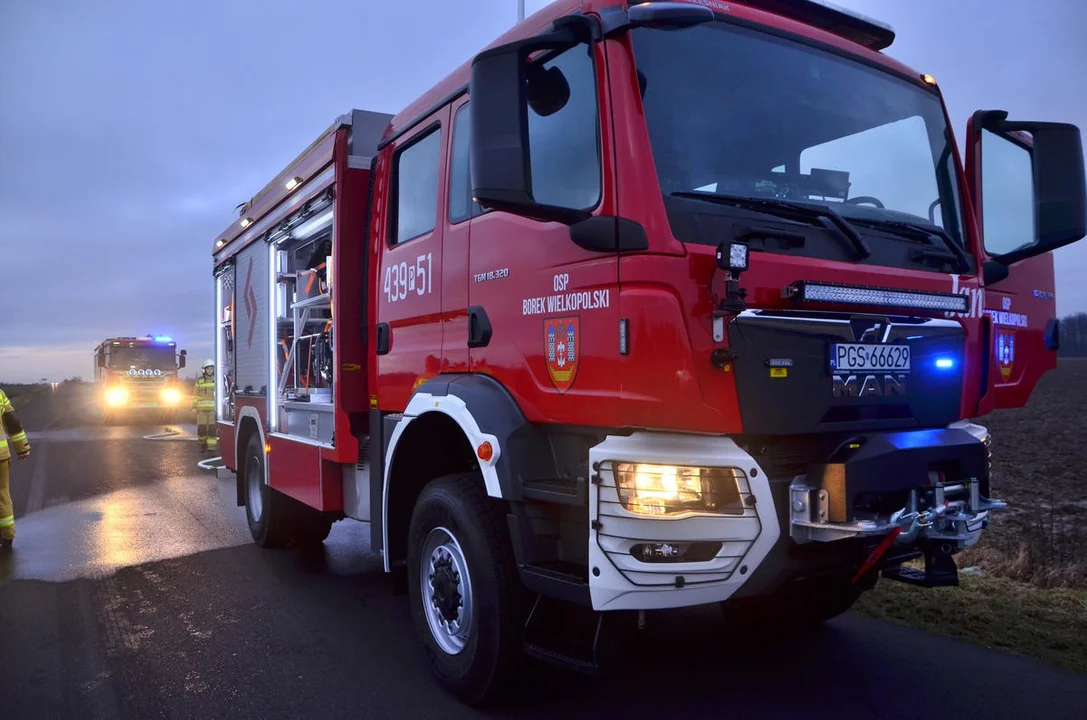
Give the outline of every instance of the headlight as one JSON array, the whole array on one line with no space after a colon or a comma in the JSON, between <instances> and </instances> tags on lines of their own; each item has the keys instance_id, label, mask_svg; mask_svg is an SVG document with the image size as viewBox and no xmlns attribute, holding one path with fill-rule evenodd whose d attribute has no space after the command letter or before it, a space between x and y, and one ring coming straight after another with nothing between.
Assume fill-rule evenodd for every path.
<instances>
[{"instance_id":1,"label":"headlight","mask_svg":"<svg viewBox=\"0 0 1087 720\"><path fill-rule=\"evenodd\" d=\"M167 404L175 405L179 403L181 399L181 394L179 390L171 387L172 388L165 388L162 392L162 400Z\"/></svg>"},{"instance_id":2,"label":"headlight","mask_svg":"<svg viewBox=\"0 0 1087 720\"><path fill-rule=\"evenodd\" d=\"M621 505L631 513L664 516L688 512L702 512L733 515L745 514L741 483L746 484L742 471L737 468L714 468L625 463L618 463L616 467L617 491Z\"/></svg>"},{"instance_id":3,"label":"headlight","mask_svg":"<svg viewBox=\"0 0 1087 720\"><path fill-rule=\"evenodd\" d=\"M120 387L112 387L107 390L105 398L108 406L116 406L124 404L128 398L128 394L127 389Z\"/></svg>"}]
</instances>

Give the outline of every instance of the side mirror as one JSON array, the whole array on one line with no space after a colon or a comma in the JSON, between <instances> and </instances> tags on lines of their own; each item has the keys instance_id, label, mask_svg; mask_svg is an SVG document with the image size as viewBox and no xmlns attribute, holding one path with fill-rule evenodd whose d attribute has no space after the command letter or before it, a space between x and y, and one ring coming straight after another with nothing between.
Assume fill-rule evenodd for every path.
<instances>
[{"instance_id":1,"label":"side mirror","mask_svg":"<svg viewBox=\"0 0 1087 720\"><path fill-rule=\"evenodd\" d=\"M184 369L186 365L187 357L187 351L183 349L179 354L178 365L178 369Z\"/></svg>"},{"instance_id":2,"label":"side mirror","mask_svg":"<svg viewBox=\"0 0 1087 720\"><path fill-rule=\"evenodd\" d=\"M483 51L473 59L469 91L472 108L470 115L470 170L473 198L484 207L507 211L541 220L557 221L569 224L591 217L590 211L541 202L533 193L529 135L529 109L545 117L560 111L567 103L570 93L569 83L558 68L544 69L540 61L530 62L529 57L542 51L564 51L595 39L599 31L595 20L580 14L557 19L549 32Z\"/></svg>"},{"instance_id":3,"label":"side mirror","mask_svg":"<svg viewBox=\"0 0 1087 720\"><path fill-rule=\"evenodd\" d=\"M968 130L967 163L968 182L987 253L991 259L986 265L986 282L997 281L1007 274L1005 268L1018 261L1043 254L1080 240L1087 232L1087 183L1080 130L1072 124L1041 122L1009 122L1004 111L978 111L971 119Z\"/></svg>"}]
</instances>

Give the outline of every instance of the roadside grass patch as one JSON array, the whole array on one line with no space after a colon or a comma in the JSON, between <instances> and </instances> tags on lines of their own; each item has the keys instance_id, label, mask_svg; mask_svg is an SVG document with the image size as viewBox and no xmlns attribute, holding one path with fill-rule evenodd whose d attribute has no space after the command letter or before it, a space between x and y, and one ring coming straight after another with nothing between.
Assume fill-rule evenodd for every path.
<instances>
[{"instance_id":1,"label":"roadside grass patch","mask_svg":"<svg viewBox=\"0 0 1087 720\"><path fill-rule=\"evenodd\" d=\"M1087 590L1060 588L1043 589L1034 585L1006 578L960 574L960 587L928 589L882 580L853 607L860 613L981 645L993 649L1036 658L1073 671L1087 674Z\"/></svg>"}]
</instances>

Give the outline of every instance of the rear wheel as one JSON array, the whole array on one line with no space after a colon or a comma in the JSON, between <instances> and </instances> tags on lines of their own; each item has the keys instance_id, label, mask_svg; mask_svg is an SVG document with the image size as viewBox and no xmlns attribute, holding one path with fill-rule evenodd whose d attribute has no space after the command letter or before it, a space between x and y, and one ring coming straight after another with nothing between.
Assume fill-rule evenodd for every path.
<instances>
[{"instance_id":1,"label":"rear wheel","mask_svg":"<svg viewBox=\"0 0 1087 720\"><path fill-rule=\"evenodd\" d=\"M265 482L265 456L258 436L254 433L250 437L246 446L244 463L246 514L251 534L257 544L263 547L282 547L290 542L290 519L284 501Z\"/></svg>"},{"instance_id":2,"label":"rear wheel","mask_svg":"<svg viewBox=\"0 0 1087 720\"><path fill-rule=\"evenodd\" d=\"M439 683L467 704L482 702L516 665L520 658L519 583L503 512L485 493L479 472L444 476L428 484L417 500L409 531L407 580L413 618L429 664Z\"/></svg>"}]
</instances>

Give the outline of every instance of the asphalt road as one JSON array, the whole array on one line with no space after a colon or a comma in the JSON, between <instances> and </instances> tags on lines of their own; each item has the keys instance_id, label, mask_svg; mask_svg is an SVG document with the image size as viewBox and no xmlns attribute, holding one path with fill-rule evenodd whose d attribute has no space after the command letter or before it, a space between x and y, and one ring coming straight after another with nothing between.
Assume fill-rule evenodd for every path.
<instances>
[{"instance_id":1,"label":"asphalt road","mask_svg":"<svg viewBox=\"0 0 1087 720\"><path fill-rule=\"evenodd\" d=\"M232 483L195 468L201 456L195 441L148 441L142 436L164 430L161 426L98 427L78 424L75 400L61 389L20 410L35 447L31 460L13 466L13 483L18 535L14 550L0 558L0 718L34 718L275 717L450 718L489 716L580 717L1087 718L1087 678L1035 662L847 613L810 635L739 639L728 631L715 607L651 615L637 642L606 677L588 678L529 663L522 690L486 712L461 706L432 684L415 640L406 597L393 594L377 555L369 551L367 526L349 520L335 525L322 554L262 550L251 544L242 509L235 506ZM193 426L177 426L190 438Z\"/></svg>"}]
</instances>

